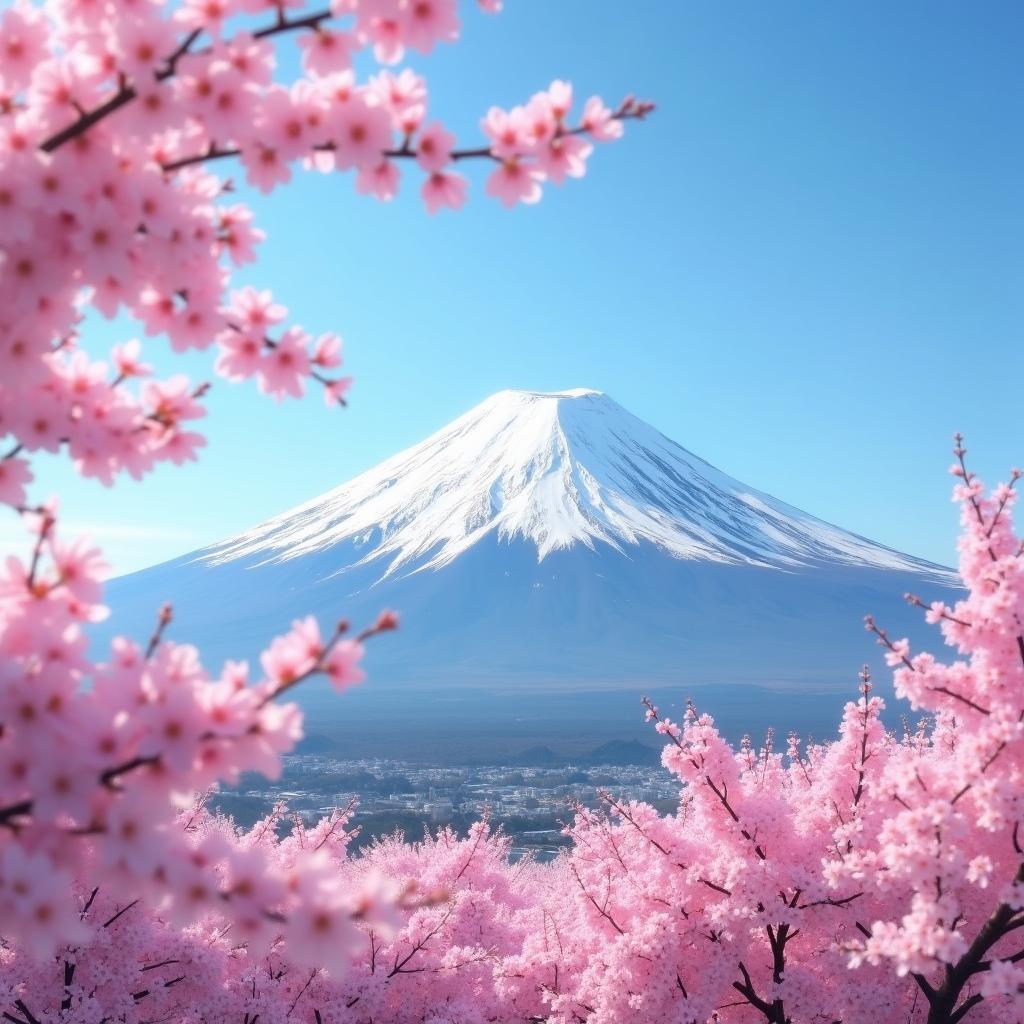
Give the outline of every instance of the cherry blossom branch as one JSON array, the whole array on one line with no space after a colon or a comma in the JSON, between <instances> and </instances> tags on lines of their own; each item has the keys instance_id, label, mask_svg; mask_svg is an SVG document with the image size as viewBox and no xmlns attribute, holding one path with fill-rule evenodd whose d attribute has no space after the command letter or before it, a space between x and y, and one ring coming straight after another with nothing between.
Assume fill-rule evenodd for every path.
<instances>
[{"instance_id":1,"label":"cherry blossom branch","mask_svg":"<svg viewBox=\"0 0 1024 1024\"><path fill-rule=\"evenodd\" d=\"M124 84L114 95L90 111L81 114L77 120L43 141L39 147L43 152L52 153L66 143L82 135L96 124L117 111L137 97L137 90L129 84ZM164 68L154 73L154 80L161 82L175 75L179 61L189 50L203 32L197 28L188 34L168 58Z\"/></svg>"},{"instance_id":2,"label":"cherry blossom branch","mask_svg":"<svg viewBox=\"0 0 1024 1024\"><path fill-rule=\"evenodd\" d=\"M83 134L96 124L137 98L137 88L125 82L114 95L91 110L81 114L77 120L44 140L39 147L43 152L50 153ZM300 18L290 19L285 16L283 7L279 7L277 22L250 33L255 38L268 38L287 32L316 27L333 16L329 8ZM203 28L196 28L191 31L168 57L163 68L153 74L155 81L161 83L175 75L180 61L190 50L194 42L202 35Z\"/></svg>"},{"instance_id":3,"label":"cherry blossom branch","mask_svg":"<svg viewBox=\"0 0 1024 1024\"><path fill-rule=\"evenodd\" d=\"M584 895L603 918L609 922L618 934L622 935L626 934L623 929L608 911L606 906L602 907L588 889L580 876L574 863L571 867L571 872Z\"/></svg>"},{"instance_id":4,"label":"cherry blossom branch","mask_svg":"<svg viewBox=\"0 0 1024 1024\"><path fill-rule=\"evenodd\" d=\"M761 846L743 824L741 820L729 801L727 788L724 783L720 789L690 752L692 762L701 774L704 783L708 786L735 824L739 825L741 834L753 845L754 851L760 860L766 860L767 856ZM648 719L657 722L662 722L656 707L649 698L643 697L640 702L647 710ZM679 749L686 751L687 747L670 730L666 734Z\"/></svg>"},{"instance_id":5,"label":"cherry blossom branch","mask_svg":"<svg viewBox=\"0 0 1024 1024\"><path fill-rule=\"evenodd\" d=\"M918 596L909 592L904 595L904 598L911 606L919 608L927 612L931 612L943 620L951 622L971 629L972 624L951 614L947 608L939 603L928 605Z\"/></svg>"},{"instance_id":6,"label":"cherry blossom branch","mask_svg":"<svg viewBox=\"0 0 1024 1024\"><path fill-rule=\"evenodd\" d=\"M160 165L164 173L172 173L188 167L238 157L243 153L241 148L232 146L218 147L212 144L203 152L165 162ZM628 96L611 116L614 121L643 120L654 110L654 104L646 101L638 101ZM454 150L450 153L450 159L455 162L477 159L501 160L490 146L481 146ZM415 160L420 154L418 150L412 147L410 138L406 138L402 146L383 150L381 156L388 159ZM584 123L570 129L560 128L556 131L555 138L563 138L590 134L591 129ZM312 149L318 152L333 152L337 147L333 141L314 145Z\"/></svg>"},{"instance_id":7,"label":"cherry blossom branch","mask_svg":"<svg viewBox=\"0 0 1024 1024\"><path fill-rule=\"evenodd\" d=\"M767 856L761 846L742 823L740 818L730 803L725 786L719 789L709 775L705 775L705 782L734 822L740 826L740 832L753 846L755 853L760 860L766 860Z\"/></svg>"},{"instance_id":8,"label":"cherry blossom branch","mask_svg":"<svg viewBox=\"0 0 1024 1024\"><path fill-rule=\"evenodd\" d=\"M309 988L313 981L320 972L320 968L314 968L311 972L305 983L296 995L287 1012L286 1016L290 1017L302 997Z\"/></svg>"},{"instance_id":9,"label":"cherry blossom branch","mask_svg":"<svg viewBox=\"0 0 1024 1024\"><path fill-rule=\"evenodd\" d=\"M828 897L802 904L798 903L794 906L800 910L811 909L820 906L827 906L845 909L855 901L863 896L864 892L857 892L846 897L836 898Z\"/></svg>"},{"instance_id":10,"label":"cherry blossom branch","mask_svg":"<svg viewBox=\"0 0 1024 1024\"><path fill-rule=\"evenodd\" d=\"M966 449L963 445L963 435L958 432L954 435L954 455L958 461L960 474L970 489L974 475L968 470L965 459ZM969 501L975 513L979 525L985 525L983 512L975 494L969 493ZM993 560L997 557L990 549L990 554Z\"/></svg>"},{"instance_id":11,"label":"cherry blossom branch","mask_svg":"<svg viewBox=\"0 0 1024 1024\"><path fill-rule=\"evenodd\" d=\"M173 610L170 603L165 603L161 608L158 614L157 624L148 642L144 655L145 660L150 660L162 641L163 635L173 618Z\"/></svg>"},{"instance_id":12,"label":"cherry blossom branch","mask_svg":"<svg viewBox=\"0 0 1024 1024\"><path fill-rule=\"evenodd\" d=\"M473 845L466 860L455 876L454 882L458 882L463 876L474 860L486 833L486 828L489 818L489 813L485 811L485 815L481 823L483 827L477 828Z\"/></svg>"},{"instance_id":13,"label":"cherry blossom branch","mask_svg":"<svg viewBox=\"0 0 1024 1024\"><path fill-rule=\"evenodd\" d=\"M907 657L892 641L885 630L878 627L871 615L867 615L864 620L866 629L877 636L879 644L885 647L899 658L905 667L912 671L917 671L916 666ZM928 689L932 692L941 693L962 703L982 715L987 716L991 714L990 710L963 695L944 686L929 686Z\"/></svg>"},{"instance_id":14,"label":"cherry blossom branch","mask_svg":"<svg viewBox=\"0 0 1024 1024\"><path fill-rule=\"evenodd\" d=\"M133 1001L137 1004L153 992L149 987L138 991L132 994ZM186 975L181 975L162 983L160 987L164 989L168 989L185 980Z\"/></svg>"},{"instance_id":15,"label":"cherry blossom branch","mask_svg":"<svg viewBox=\"0 0 1024 1024\"><path fill-rule=\"evenodd\" d=\"M615 812L634 828L663 855L668 856L668 851L658 841L654 839L644 830L630 813L628 807L620 803L606 790L598 790L598 797L606 802Z\"/></svg>"},{"instance_id":16,"label":"cherry blossom branch","mask_svg":"<svg viewBox=\"0 0 1024 1024\"><path fill-rule=\"evenodd\" d=\"M348 403L342 394L336 390L343 379L327 377L318 370L310 368L307 374L327 389L334 391L334 401L342 407L346 407ZM269 351L277 351L280 343L264 333L261 338L264 347ZM246 334L245 329L239 324L229 321L226 326L230 330L240 335Z\"/></svg>"},{"instance_id":17,"label":"cherry blossom branch","mask_svg":"<svg viewBox=\"0 0 1024 1024\"><path fill-rule=\"evenodd\" d=\"M979 525L985 527L985 521L982 509L973 488L974 474L969 471L966 462L966 449L963 445L963 436L958 432L954 437L955 443L954 454L958 461L959 474L963 478L968 489L968 499L975 513ZM993 517L986 530L986 539L990 539L1008 503L1010 494L1018 481L1024 475L1024 471L1015 468L1011 474L1011 479ZM1016 636L1016 643L1022 663L1024 663L1024 632ZM990 544L987 550L992 561L997 562L998 558ZM1017 557L1024 551L1023 543Z\"/></svg>"},{"instance_id":18,"label":"cherry blossom branch","mask_svg":"<svg viewBox=\"0 0 1024 1024\"><path fill-rule=\"evenodd\" d=\"M732 890L711 881L703 877L699 877L698 882L719 893L726 896L732 896Z\"/></svg>"},{"instance_id":19,"label":"cherry blossom branch","mask_svg":"<svg viewBox=\"0 0 1024 1024\"><path fill-rule=\"evenodd\" d=\"M995 528L1002 516L1010 499L1010 495L1015 487L1017 482L1024 476L1024 471L1014 467L1011 472L1011 478L1007 486L1007 490L1002 496L987 531L986 536L990 538Z\"/></svg>"},{"instance_id":20,"label":"cherry blossom branch","mask_svg":"<svg viewBox=\"0 0 1024 1024\"><path fill-rule=\"evenodd\" d=\"M135 899L130 902L113 914L110 918L103 922L102 927L107 929L124 915L140 903L141 899Z\"/></svg>"},{"instance_id":21,"label":"cherry blossom branch","mask_svg":"<svg viewBox=\"0 0 1024 1024\"><path fill-rule=\"evenodd\" d=\"M868 727L870 712L868 704L868 697L871 687L871 677L869 668L866 664L861 671L861 689L864 705L861 716L862 728L860 742L860 759L857 768L857 784L853 797L853 803L854 809L858 806L864 792L864 783L866 776L866 765L870 756L867 751ZM848 840L848 852L852 845Z\"/></svg>"},{"instance_id":22,"label":"cherry blossom branch","mask_svg":"<svg viewBox=\"0 0 1024 1024\"><path fill-rule=\"evenodd\" d=\"M48 511L42 511L42 521L39 527L37 539L34 545L26 581L27 586L30 591L34 591L42 554L46 542L53 530L56 522L55 517Z\"/></svg>"},{"instance_id":23,"label":"cherry blossom branch","mask_svg":"<svg viewBox=\"0 0 1024 1024\"><path fill-rule=\"evenodd\" d=\"M320 657L310 669L275 688L257 705L260 709L283 694L313 676L327 671L326 657L348 629L348 622L342 621L338 625L332 638L325 647ZM110 788L121 777L143 767L153 767L161 762L159 754L136 756L101 772L97 780L102 787ZM17 830L18 819L30 816L35 803L30 797L0 809L0 826ZM385 611L381 613L376 622L359 633L356 638L359 643L379 634L396 629L398 624L397 616L392 612ZM161 609L158 627L147 648L147 659L152 656L160 642L166 625L171 621L171 610L168 604ZM199 740L230 740L231 737L205 732Z\"/></svg>"},{"instance_id":24,"label":"cherry blossom branch","mask_svg":"<svg viewBox=\"0 0 1024 1024\"><path fill-rule=\"evenodd\" d=\"M326 673L328 669L326 659L330 653L349 629L349 622L343 619L338 622L332 636L310 668L294 677L283 682L263 698L258 707L262 708L282 695L315 675ZM394 612L384 610L373 625L362 630L355 638L360 643L376 635L397 629L398 619Z\"/></svg>"},{"instance_id":25,"label":"cherry blossom branch","mask_svg":"<svg viewBox=\"0 0 1024 1024\"><path fill-rule=\"evenodd\" d=\"M322 849L337 833L339 829L344 829L350 820L358 805L358 798L353 796L344 810L335 811L331 822L331 826L312 850L316 851ZM349 837L354 837L359 834L361 830L357 828L348 832Z\"/></svg>"},{"instance_id":26,"label":"cherry blossom branch","mask_svg":"<svg viewBox=\"0 0 1024 1024\"><path fill-rule=\"evenodd\" d=\"M417 954L426 948L432 938L439 934L451 916L454 911L454 904L450 904L435 927L415 943L407 955L400 959L396 953L394 965L385 979L390 979L402 973L419 973L421 969L417 968L407 968L407 966Z\"/></svg>"}]
</instances>

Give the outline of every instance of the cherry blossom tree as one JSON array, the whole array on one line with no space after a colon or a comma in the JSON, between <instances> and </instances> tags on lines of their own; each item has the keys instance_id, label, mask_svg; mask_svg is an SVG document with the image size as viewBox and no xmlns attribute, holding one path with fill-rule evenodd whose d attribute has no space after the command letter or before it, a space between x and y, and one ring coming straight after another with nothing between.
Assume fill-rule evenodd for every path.
<instances>
[{"instance_id":1,"label":"cherry blossom tree","mask_svg":"<svg viewBox=\"0 0 1024 1024\"><path fill-rule=\"evenodd\" d=\"M610 1023L629 1019L843 1024L900 1021L946 1024L1024 1021L1024 803L1024 550L1010 519L1019 472L988 496L966 466L959 436L954 471L963 512L960 569L968 594L953 607L910 596L960 656L948 665L891 637L869 617L866 626L886 648L897 691L924 719L898 736L886 729L865 668L859 700L846 705L836 742L805 745L793 734L782 752L770 736L759 750L746 740L737 751L721 737L712 718L690 706L680 724L664 717L647 701L647 716L667 741L663 762L683 783L679 813L662 818L652 808L604 794L606 814L580 809L569 831L575 841L568 868L578 890L555 943L546 931L530 934L522 956L556 1020Z\"/></svg>"},{"instance_id":2,"label":"cherry blossom tree","mask_svg":"<svg viewBox=\"0 0 1024 1024\"><path fill-rule=\"evenodd\" d=\"M333 333L313 336L292 323L270 291L231 287L232 269L252 262L263 237L249 209L232 195L231 168L264 193L289 182L296 171L354 174L356 190L387 201L399 187L401 164L415 169L428 211L463 205L468 181L454 168L476 157L491 168L485 189L507 205L536 202L546 184L582 176L594 143L619 138L625 121L644 117L652 107L628 98L614 110L592 97L574 121L572 87L557 81L521 106L485 113L482 143L464 149L429 111L426 81L410 68L391 70L409 50L424 53L459 36L457 0L337 0L323 9L288 0L50 0L41 6L17 0L0 13L0 442L0 503L23 517L32 537L26 559L9 558L0 574L0 930L20 963L62 952L68 987L85 969L71 951L129 928L126 907L146 906L154 918L133 925L155 947L207 940L212 933L187 931L215 911L234 944L285 949L290 960L340 975L367 925L385 929L393 894L372 872L339 874L330 858L275 856L221 828L194 835L179 827L177 815L193 793L252 769L273 777L302 731L299 711L281 698L315 675L341 690L358 681L364 641L397 624L391 612L352 636L345 621L324 635L311 617L269 645L256 672L236 662L210 675L193 647L167 640L172 611L160 610L151 639L117 639L102 663L89 656L89 625L102 617L102 555L85 541L60 538L55 505L29 500L34 454L66 455L80 474L110 484L123 473L139 479L163 460L178 464L196 457L207 387L180 375L156 380L139 339L126 340L101 360L88 343L89 318L125 315L176 353L215 347L215 372L231 381L254 378L262 391L280 400L320 384L328 405L344 404L350 381L339 374L342 341ZM283 81L278 48L291 40L301 51L302 73ZM36 1013L14 988L8 1018L31 1024ZM377 66L364 80L352 70L356 55Z\"/></svg>"}]
</instances>

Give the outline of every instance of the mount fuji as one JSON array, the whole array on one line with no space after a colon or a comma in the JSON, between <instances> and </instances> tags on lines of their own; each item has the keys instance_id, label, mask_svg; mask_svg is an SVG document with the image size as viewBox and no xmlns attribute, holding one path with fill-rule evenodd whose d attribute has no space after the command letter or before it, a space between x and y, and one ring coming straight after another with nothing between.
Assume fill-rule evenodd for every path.
<instances>
[{"instance_id":1,"label":"mount fuji","mask_svg":"<svg viewBox=\"0 0 1024 1024\"><path fill-rule=\"evenodd\" d=\"M372 683L336 705L348 723L406 712L413 723L430 714L451 724L469 717L545 720L579 714L582 707L628 707L640 692L701 695L762 722L766 701L800 716L818 696L829 697L833 722L838 695L850 696L861 663L883 664L861 624L870 611L896 635L936 641L901 597L908 590L946 599L959 584L955 573L830 525L720 472L598 392L581 389L554 393L503 390L430 437L319 497L213 546L111 582L112 629L146 636L159 603L170 599L175 608L174 635L198 644L211 668L223 657L253 656L295 617L313 612L327 627L341 616L366 624L385 606L402 615L400 632L376 641L367 659ZM329 718L328 703L311 695L310 707Z\"/></svg>"}]
</instances>

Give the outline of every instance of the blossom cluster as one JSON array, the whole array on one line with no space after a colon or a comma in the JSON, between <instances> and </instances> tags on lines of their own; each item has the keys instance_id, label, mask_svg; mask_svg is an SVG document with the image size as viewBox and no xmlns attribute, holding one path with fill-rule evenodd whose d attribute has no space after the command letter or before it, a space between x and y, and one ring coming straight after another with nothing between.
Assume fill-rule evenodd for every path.
<instances>
[{"instance_id":1,"label":"blossom cluster","mask_svg":"<svg viewBox=\"0 0 1024 1024\"><path fill-rule=\"evenodd\" d=\"M215 908L208 908L187 928L178 927L172 918L105 885L80 886L75 893L81 919L78 945L63 951L60 963L34 958L25 948L0 949L0 1005L16 1019L94 1024L101 1019L243 1021L285 1024L292 1021L351 1022L377 1020L414 1024L443 1012L448 1020L482 1020L506 1007L503 962L519 950L537 915L539 886L550 886L551 872L530 863L509 863L510 842L480 822L462 839L447 828L412 845L394 838L376 842L359 858L347 853L353 833L348 808L307 828L281 805L244 833L200 807L190 808L173 823L186 851L240 849L240 867L214 863L210 872L226 888L257 884L248 864L268 862L275 874L304 885L311 857L326 867L338 886L365 897L344 935L322 933L315 924L260 946L241 941ZM325 970L326 957L346 960L346 970ZM539 998L529 999L529 1009L543 1009Z\"/></svg>"},{"instance_id":2,"label":"blossom cluster","mask_svg":"<svg viewBox=\"0 0 1024 1024\"><path fill-rule=\"evenodd\" d=\"M341 623L331 637L322 637L314 619L299 620L262 655L264 676L250 682L247 664L229 662L215 679L206 673L194 648L164 639L172 612L164 608L146 648L121 637L113 642L108 661L93 665L88 659L87 625L102 617L99 552L82 542L64 543L55 534L53 517L45 510L35 515L37 538L30 562L11 557L0 574L0 797L0 913L5 933L28 953L45 958L59 944L81 942L86 936L72 884L84 877L125 901L141 899L181 924L216 909L253 950L285 934L296 958L313 949L322 966L326 938L344 939L357 915L365 918L369 890L344 889L335 873L311 856L288 875L261 855L225 841L190 843L174 822L181 802L219 782L235 782L244 770L277 776L281 757L302 736L299 708L278 698L313 675L323 675L340 691L361 680L362 640L396 624L390 614L352 640ZM344 962L344 943L327 945L327 958L336 965ZM218 884L212 868L220 867L225 880Z\"/></svg>"},{"instance_id":3,"label":"blossom cluster","mask_svg":"<svg viewBox=\"0 0 1024 1024\"><path fill-rule=\"evenodd\" d=\"M631 1019L735 1022L838 1021L849 1024L897 1020L941 1024L1024 1021L1024 832L1024 548L1011 519L1020 472L988 495L967 467L958 437L955 498L962 506L960 570L967 593L953 607L908 595L960 656L947 664L892 637L869 617L866 623L895 669L895 694L908 700L922 721L895 734L883 724L884 701L874 694L865 668L859 701L847 703L835 742L805 744L794 733L779 751L770 733L759 750L747 739L736 749L723 739L710 716L689 707L681 723L670 721L647 701L646 715L666 741L662 761L683 782L679 812L663 818L650 807L605 795L606 814L580 808L569 831L575 842L568 864L578 889L575 912L562 919L558 953L542 935L531 936L523 953L548 957L547 1013L564 1024L580 1018L605 1024Z\"/></svg>"},{"instance_id":4,"label":"blossom cluster","mask_svg":"<svg viewBox=\"0 0 1024 1024\"><path fill-rule=\"evenodd\" d=\"M471 156L496 164L487 189L507 202L537 200L541 181L582 175L590 140L618 137L625 119L645 116L651 105L628 100L613 113L594 97L575 126L568 122L571 88L560 81L508 115L493 108L483 122L490 144L461 151L439 120L428 121L428 83L411 69L382 68L358 81L352 59L363 50L386 66L459 37L457 0L339 0L322 11L258 0L188 0L181 4L124 0L56 0L41 7L19 0L0 13L0 441L10 438L0 466L0 502L21 506L31 474L26 455L66 450L80 472L108 483L122 470L138 478L160 460L191 460L203 441L190 422L202 415L204 390L179 377L155 382L137 340L116 347L105 363L91 355L78 334L84 316L128 314L148 336L164 336L175 352L218 346L217 371L231 380L253 376L274 397L299 396L311 380L321 383L327 403L343 403L350 380L332 375L341 362L341 340L283 324L286 311L265 292L231 289L232 269L251 263L264 236L248 207L234 199L231 179L214 172L238 160L248 183L265 192L290 181L298 165L318 173L354 172L357 191L387 200L399 189L399 162L417 165L428 210L462 206L468 182L453 166ZM283 81L276 44L294 35L302 54L302 75Z\"/></svg>"}]
</instances>

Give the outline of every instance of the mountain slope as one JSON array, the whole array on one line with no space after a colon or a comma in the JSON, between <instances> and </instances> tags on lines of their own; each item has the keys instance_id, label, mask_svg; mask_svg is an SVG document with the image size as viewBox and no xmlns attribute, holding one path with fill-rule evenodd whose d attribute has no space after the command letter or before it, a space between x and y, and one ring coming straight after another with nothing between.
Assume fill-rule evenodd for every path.
<instances>
[{"instance_id":1,"label":"mountain slope","mask_svg":"<svg viewBox=\"0 0 1024 1024\"><path fill-rule=\"evenodd\" d=\"M369 665L373 686L337 705L354 721L406 714L459 732L458 723L503 714L506 721L564 713L521 702L568 692L629 694L630 705L640 691L713 692L731 684L738 711L752 701L738 698L742 687L769 687L775 692L852 694L857 670L866 660L883 667L861 621L871 611L897 635L934 639L901 597L908 590L945 598L957 581L950 571L881 546L822 521L724 475L599 393L579 390L552 394L502 391L421 443L331 491L244 533L182 558L115 581L110 586L111 628L147 636L155 609L166 599L175 604L174 635L198 643L212 667L221 657L254 656L267 639L301 614L316 613L326 625L343 615L362 625L382 607L398 608L404 620L400 632L374 643ZM586 713L597 714L627 706L601 697Z\"/></svg>"}]
</instances>

